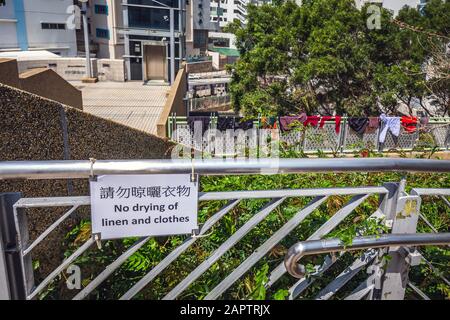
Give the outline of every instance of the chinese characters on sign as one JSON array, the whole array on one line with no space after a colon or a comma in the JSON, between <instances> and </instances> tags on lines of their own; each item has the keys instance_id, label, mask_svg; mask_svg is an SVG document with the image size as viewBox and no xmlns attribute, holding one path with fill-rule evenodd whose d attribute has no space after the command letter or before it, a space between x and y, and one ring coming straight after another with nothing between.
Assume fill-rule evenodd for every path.
<instances>
[{"instance_id":1,"label":"chinese characters on sign","mask_svg":"<svg viewBox=\"0 0 450 320\"><path fill-rule=\"evenodd\" d=\"M90 181L91 198L92 234L100 234L102 239L110 239L139 236L157 236L183 234L189 234L197 228L197 217L198 187L196 182L191 182L191 175L139 175L99 176L96 181Z\"/></svg>"}]
</instances>

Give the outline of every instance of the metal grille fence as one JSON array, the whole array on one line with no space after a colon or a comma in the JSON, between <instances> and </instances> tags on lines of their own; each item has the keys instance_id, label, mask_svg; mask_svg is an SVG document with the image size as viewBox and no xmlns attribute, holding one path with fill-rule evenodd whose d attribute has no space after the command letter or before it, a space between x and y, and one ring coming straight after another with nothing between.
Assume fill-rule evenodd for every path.
<instances>
[{"instance_id":1,"label":"metal grille fence","mask_svg":"<svg viewBox=\"0 0 450 320\"><path fill-rule=\"evenodd\" d=\"M394 137L389 130L384 145L379 144L379 138L380 128L373 133L360 135L352 130L349 126L345 117L343 121L339 134L335 130L335 123L331 121L325 123L324 128L313 127L309 127L305 130L296 130L286 133L279 131L278 136L281 142L293 148L298 151L302 151L306 153L313 153L319 151L327 153L337 152L344 153L348 153L365 149L377 151L387 151L392 150L411 151L418 148L425 149L450 150L450 118L432 118L428 124L413 133L407 133L402 126L399 137ZM168 137L178 143L201 150L203 150L204 142L201 148L196 143L195 138L189 128L186 117L178 117L173 115L169 118L168 129ZM211 117L211 121L208 130L217 129L217 117ZM257 136L249 143L258 147L259 141ZM259 128L259 121L254 121L255 128Z\"/></svg>"},{"instance_id":2,"label":"metal grille fence","mask_svg":"<svg viewBox=\"0 0 450 320\"><path fill-rule=\"evenodd\" d=\"M317 228L307 240L320 240L337 227L370 197L378 196L379 206L369 219L374 219L387 226L392 233L415 233L419 217L429 224L420 210L422 196L438 196L449 206L450 189L414 189L407 195L405 191L405 180L398 183L387 183L381 186L342 187L338 188L269 190L216 192L201 192L198 196L198 202L217 201L227 201L223 207L203 223L198 234L189 237L180 245L172 251L121 296L124 300L133 298L196 242L207 236L215 225L246 199L270 199L223 243L174 287L168 290L163 299L176 299L215 263L289 198L313 198L260 245L236 268L207 293L205 299L219 299L229 288L246 274L278 244L300 225L329 198L340 196L351 196L350 200L325 222ZM33 249L61 224L79 209L90 205L90 196L75 197L25 198L14 201L11 210L18 241L14 251L19 254L22 277L19 284L10 280L12 285L24 288L26 299L34 299L59 275L96 243L92 237L87 240L39 283L35 283L32 264ZM192 168L191 161L97 161L94 166L88 161L8 162L0 163L0 179L58 179L87 178L92 175L121 174L190 173ZM388 265L382 282L380 271L382 267L379 257L389 251L368 249L335 279L323 288L316 299L330 299L363 269L370 268L369 277L349 295L347 299L375 298L377 291L384 290L381 299L402 299L405 290L400 281L405 275L398 275L399 268L407 264L405 258L393 259ZM280 159L278 173L327 172L363 172L376 171L399 172L450 172L450 161L407 159L321 159L317 160L295 159ZM196 164L196 172L201 175L256 174L271 166L271 161L260 160L256 161L202 161ZM121 254L74 296L74 299L85 299L91 294L151 238L145 237L138 240ZM27 210L34 208L49 208L66 207L66 211L52 224L34 240L30 241L28 233ZM326 257L324 264L313 267L315 271L311 276L304 277L289 287L289 299L295 299L340 259L342 255ZM283 262L269 273L266 289L272 287L287 273ZM0 272L13 269L14 264L7 261L1 251L0 260ZM0 212L4 217L9 208L2 208Z\"/></svg>"}]
</instances>

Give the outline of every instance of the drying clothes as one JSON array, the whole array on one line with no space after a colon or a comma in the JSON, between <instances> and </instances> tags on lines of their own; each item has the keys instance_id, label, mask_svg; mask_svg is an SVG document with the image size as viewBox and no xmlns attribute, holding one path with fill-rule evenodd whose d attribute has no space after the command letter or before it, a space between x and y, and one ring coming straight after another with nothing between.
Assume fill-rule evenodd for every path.
<instances>
[{"instance_id":1,"label":"drying clothes","mask_svg":"<svg viewBox=\"0 0 450 320\"><path fill-rule=\"evenodd\" d=\"M352 117L354 118L349 118L348 121L349 127L357 133L362 135L363 134L364 134L369 124L369 118L365 117Z\"/></svg>"},{"instance_id":2,"label":"drying clothes","mask_svg":"<svg viewBox=\"0 0 450 320\"><path fill-rule=\"evenodd\" d=\"M280 123L280 127L283 132L287 132L293 129L296 125L296 124L301 123L303 124L307 119L307 118L306 114L302 114L299 116L290 116L280 117L279 120Z\"/></svg>"},{"instance_id":3,"label":"drying clothes","mask_svg":"<svg viewBox=\"0 0 450 320\"><path fill-rule=\"evenodd\" d=\"M399 117L388 117L384 114L380 115L380 120L382 124L381 133L380 131L379 141L380 143L384 143L386 139L387 133L389 131L396 137L400 136L401 120Z\"/></svg>"},{"instance_id":4,"label":"drying clothes","mask_svg":"<svg viewBox=\"0 0 450 320\"><path fill-rule=\"evenodd\" d=\"M420 121L421 126L427 126L429 123L429 117L422 117L421 116Z\"/></svg>"},{"instance_id":5,"label":"drying clothes","mask_svg":"<svg viewBox=\"0 0 450 320\"><path fill-rule=\"evenodd\" d=\"M218 117L217 122L217 130L222 131L230 130L234 130L235 126L235 121L234 117Z\"/></svg>"},{"instance_id":6,"label":"drying clothes","mask_svg":"<svg viewBox=\"0 0 450 320\"><path fill-rule=\"evenodd\" d=\"M341 119L343 119L339 116L323 116L321 119L320 126L318 127L323 128L324 126L326 121L336 120L335 121L335 129L336 133L339 133L340 131L341 123Z\"/></svg>"},{"instance_id":7,"label":"drying clothes","mask_svg":"<svg viewBox=\"0 0 450 320\"><path fill-rule=\"evenodd\" d=\"M202 135L209 129L210 121L211 123L211 118L206 116L189 116L187 121L190 129L193 134L195 134L195 127L197 127L200 125L201 125Z\"/></svg>"},{"instance_id":8,"label":"drying clothes","mask_svg":"<svg viewBox=\"0 0 450 320\"><path fill-rule=\"evenodd\" d=\"M278 128L277 123L277 118L275 117L262 117L261 120L261 127L264 129L276 129Z\"/></svg>"},{"instance_id":9,"label":"drying clothes","mask_svg":"<svg viewBox=\"0 0 450 320\"><path fill-rule=\"evenodd\" d=\"M401 118L401 124L407 133L412 133L416 132L417 128L417 122L418 124L417 117L409 117L405 116Z\"/></svg>"},{"instance_id":10,"label":"drying clothes","mask_svg":"<svg viewBox=\"0 0 450 320\"><path fill-rule=\"evenodd\" d=\"M307 116L307 118L305 122L303 123L305 127L306 126L311 125L315 127L317 127L319 123L321 117L319 116Z\"/></svg>"},{"instance_id":11,"label":"drying clothes","mask_svg":"<svg viewBox=\"0 0 450 320\"><path fill-rule=\"evenodd\" d=\"M234 129L237 130L241 129L244 130L249 130L253 128L254 126L254 120L250 120L242 121L242 119L236 119Z\"/></svg>"},{"instance_id":12,"label":"drying clothes","mask_svg":"<svg viewBox=\"0 0 450 320\"><path fill-rule=\"evenodd\" d=\"M377 117L369 117L369 121L365 131L366 134L372 134L376 132L379 127L379 118Z\"/></svg>"}]
</instances>

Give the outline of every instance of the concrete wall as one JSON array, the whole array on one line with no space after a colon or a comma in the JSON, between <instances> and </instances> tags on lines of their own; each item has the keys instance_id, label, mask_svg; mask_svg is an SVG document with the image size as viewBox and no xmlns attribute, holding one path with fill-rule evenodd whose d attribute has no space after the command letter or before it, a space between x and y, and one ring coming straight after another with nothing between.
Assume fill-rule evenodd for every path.
<instances>
[{"instance_id":1,"label":"concrete wall","mask_svg":"<svg viewBox=\"0 0 450 320\"><path fill-rule=\"evenodd\" d=\"M43 68L29 70L19 75L20 81L20 88L25 91L71 106L79 109L83 109L82 93L62 78L51 69Z\"/></svg>"},{"instance_id":2,"label":"concrete wall","mask_svg":"<svg viewBox=\"0 0 450 320\"><path fill-rule=\"evenodd\" d=\"M192 73L213 72L213 66L212 61L203 61L201 62L188 63L186 66L186 72L189 73L187 74Z\"/></svg>"},{"instance_id":3,"label":"concrete wall","mask_svg":"<svg viewBox=\"0 0 450 320\"><path fill-rule=\"evenodd\" d=\"M172 144L155 136L141 132L119 124L90 115L81 111L4 85L0 85L0 104L2 108L2 115L0 119L0 161L27 160L60 160L65 158L65 149L69 159L76 160L87 160L91 157L98 159L160 159L169 156ZM37 284L55 267L61 263L64 258L63 238L82 218L87 218L89 214L88 206L79 209L32 251L32 258L40 260L40 267L34 272ZM0 180L0 192L22 192L24 197L74 196L89 195L88 180L83 180L58 180L46 181ZM36 210L27 210L30 238L34 239L60 217L66 208L48 208ZM63 131L66 131L68 139L64 142ZM64 117L67 124L67 130L64 130ZM67 290L63 282L60 290Z\"/></svg>"},{"instance_id":4,"label":"concrete wall","mask_svg":"<svg viewBox=\"0 0 450 320\"><path fill-rule=\"evenodd\" d=\"M97 74L99 81L110 81L125 82L125 65L124 60L102 59L97 60L97 70L98 70Z\"/></svg>"},{"instance_id":5,"label":"concrete wall","mask_svg":"<svg viewBox=\"0 0 450 320\"><path fill-rule=\"evenodd\" d=\"M159 137L166 138L167 136L167 124L170 114L175 112L179 116L187 116L186 111L184 99L186 95L187 91L187 80L186 65L184 65L179 71L169 93L169 95L163 110L158 120L157 127L157 134Z\"/></svg>"},{"instance_id":6,"label":"concrete wall","mask_svg":"<svg viewBox=\"0 0 450 320\"><path fill-rule=\"evenodd\" d=\"M24 72L36 68L41 68L45 67L51 69L67 81L79 81L86 77L86 67L85 69L86 59L82 58L56 58L58 59L36 60L18 61L19 72ZM118 81L122 82L125 81L125 70L124 61L120 59L116 60L108 59L95 59L91 59L91 66L94 77L99 77L99 80Z\"/></svg>"},{"instance_id":7,"label":"concrete wall","mask_svg":"<svg viewBox=\"0 0 450 320\"><path fill-rule=\"evenodd\" d=\"M42 97L54 100L82 110L82 93L57 74L52 70L47 68L39 68L31 69L19 74L18 71L17 61L14 59L0 59L0 83L24 90L25 91L33 93Z\"/></svg>"}]
</instances>

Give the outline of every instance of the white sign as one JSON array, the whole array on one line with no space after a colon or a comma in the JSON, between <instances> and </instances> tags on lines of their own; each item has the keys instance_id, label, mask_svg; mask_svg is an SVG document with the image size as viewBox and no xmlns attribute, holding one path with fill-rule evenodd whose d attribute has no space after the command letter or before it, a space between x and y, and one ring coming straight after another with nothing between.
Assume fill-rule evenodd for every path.
<instances>
[{"instance_id":1,"label":"white sign","mask_svg":"<svg viewBox=\"0 0 450 320\"><path fill-rule=\"evenodd\" d=\"M120 175L98 176L96 181L90 181L92 234L99 234L101 239L113 239L130 237L161 236L183 234L190 234L197 229L198 187L197 182L191 182L191 174L181 175Z\"/></svg>"}]
</instances>

